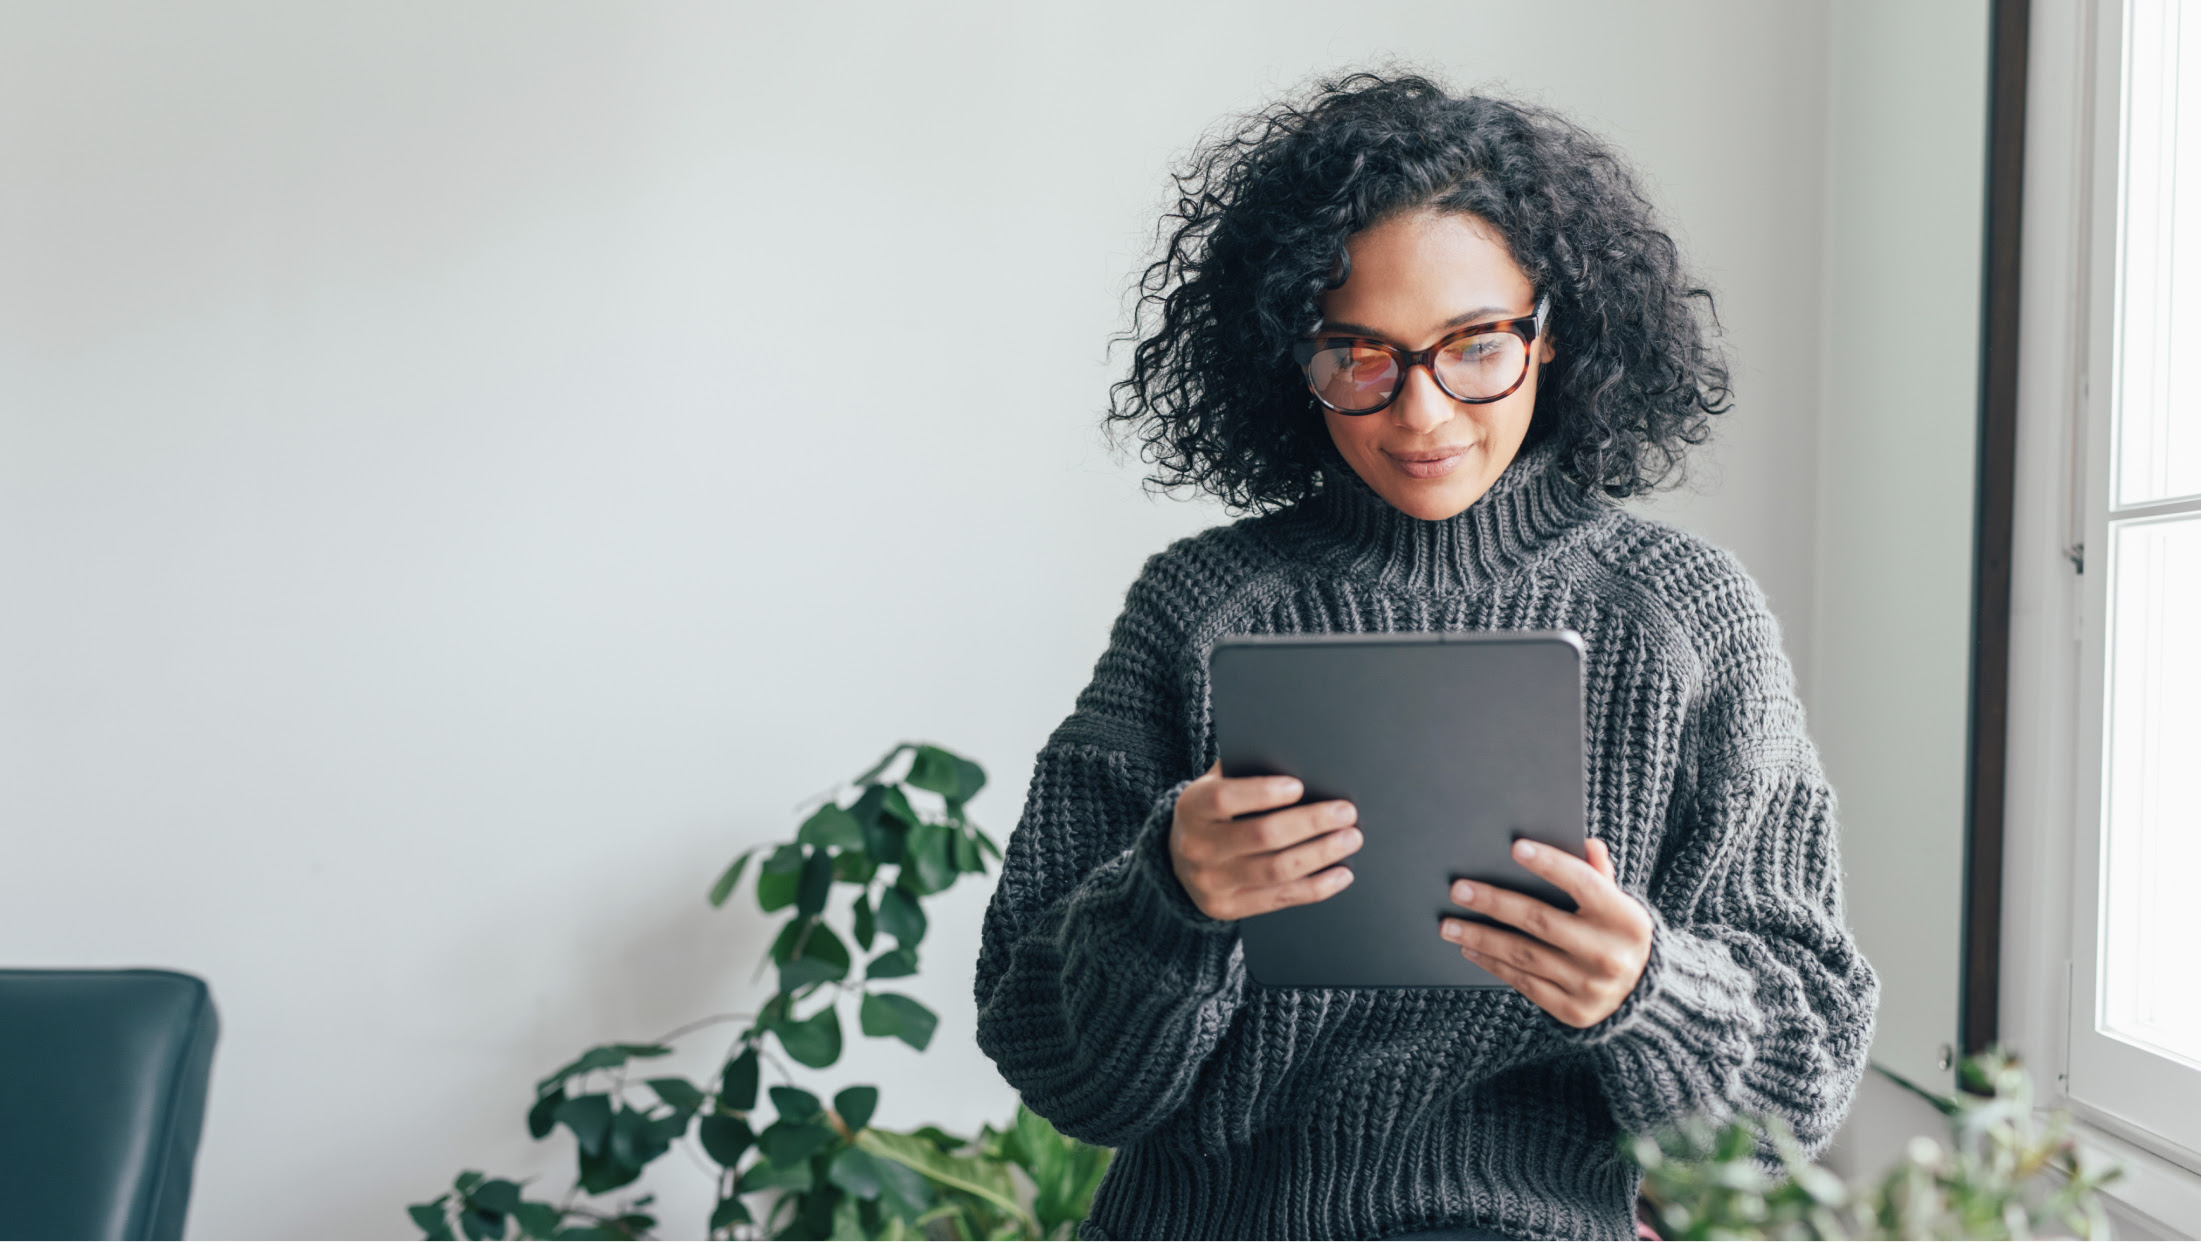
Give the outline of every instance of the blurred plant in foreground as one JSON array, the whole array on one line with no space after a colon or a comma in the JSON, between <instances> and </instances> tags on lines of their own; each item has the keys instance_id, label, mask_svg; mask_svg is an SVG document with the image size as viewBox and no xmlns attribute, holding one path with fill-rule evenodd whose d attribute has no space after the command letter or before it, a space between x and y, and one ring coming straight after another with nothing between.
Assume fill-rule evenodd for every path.
<instances>
[{"instance_id":1,"label":"blurred plant in foreground","mask_svg":"<svg viewBox=\"0 0 2201 1242\"><path fill-rule=\"evenodd\" d=\"M1626 1140L1626 1152L1644 1171L1643 1194L1652 1207L1651 1225L1667 1239L2026 1239L2046 1233L2095 1238L2108 1234L2097 1192L2119 1174L2115 1168L2088 1168L2081 1160L2065 1113L2035 1116L2030 1078L2014 1059L1996 1048L1962 1063L1956 1099L1936 1102L1949 1119L1949 1144L1923 1136L1912 1139L1898 1162L1877 1181L1852 1186L1809 1160L1780 1118L1743 1118L1720 1125L1698 1119L1669 1133Z\"/></svg>"}]
</instances>

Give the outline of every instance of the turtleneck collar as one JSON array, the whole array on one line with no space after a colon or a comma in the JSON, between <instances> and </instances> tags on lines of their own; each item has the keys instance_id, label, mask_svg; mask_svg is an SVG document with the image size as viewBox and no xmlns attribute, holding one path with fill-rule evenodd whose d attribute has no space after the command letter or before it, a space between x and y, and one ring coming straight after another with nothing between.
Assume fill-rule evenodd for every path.
<instances>
[{"instance_id":1,"label":"turtleneck collar","mask_svg":"<svg viewBox=\"0 0 2201 1242\"><path fill-rule=\"evenodd\" d=\"M1562 476L1553 447L1547 444L1521 452L1481 498L1453 518L1435 521L1417 519L1393 507L1340 461L1326 471L1318 493L1292 510L1286 524L1295 544L1306 554L1340 572L1390 585L1435 592L1459 591L1480 586L1531 560L1563 533L1604 512L1609 506Z\"/></svg>"}]
</instances>

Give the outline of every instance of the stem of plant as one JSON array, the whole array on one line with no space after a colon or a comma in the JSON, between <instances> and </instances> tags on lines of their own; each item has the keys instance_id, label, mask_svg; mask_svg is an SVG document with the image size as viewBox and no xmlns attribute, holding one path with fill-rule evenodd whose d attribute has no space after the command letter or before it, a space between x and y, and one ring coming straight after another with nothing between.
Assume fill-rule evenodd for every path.
<instances>
[{"instance_id":1,"label":"stem of plant","mask_svg":"<svg viewBox=\"0 0 2201 1242\"><path fill-rule=\"evenodd\" d=\"M663 1045L702 1029L735 1021L754 1020L755 1014L737 1013L728 1013L711 1016L683 1025L651 1042Z\"/></svg>"}]
</instances>

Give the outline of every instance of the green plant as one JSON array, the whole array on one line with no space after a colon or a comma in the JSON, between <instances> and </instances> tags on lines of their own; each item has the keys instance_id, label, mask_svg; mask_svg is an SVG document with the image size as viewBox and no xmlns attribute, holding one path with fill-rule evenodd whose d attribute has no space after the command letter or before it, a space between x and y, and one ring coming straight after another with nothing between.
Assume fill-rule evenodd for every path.
<instances>
[{"instance_id":1,"label":"green plant","mask_svg":"<svg viewBox=\"0 0 2201 1242\"><path fill-rule=\"evenodd\" d=\"M822 797L790 841L744 850L710 886L708 901L722 907L758 858L753 889L764 912L789 911L764 960L776 970L777 989L754 1013L708 1017L648 1043L593 1047L538 1082L526 1126L538 1141L562 1127L574 1138L577 1164L575 1186L555 1202L527 1198L524 1183L465 1171L444 1194L407 1210L428 1238L638 1238L657 1228L650 1196L602 1202L679 1144L692 1142L717 1171L717 1204L707 1224L712 1236L915 1238L1067 1237L1086 1213L1111 1153L1064 1137L1021 1104L1010 1126L966 1140L931 1126L903 1134L871 1126L880 1095L875 1085L849 1085L826 1102L797 1084L780 1057L815 1071L835 1064L844 1047L843 1003L854 1002L858 1027L865 1036L899 1039L922 1052L930 1043L938 1019L921 1001L874 985L915 975L928 922L922 903L1001 854L965 811L986 780L979 765L937 746L903 743L846 786ZM707 1084L671 1075L633 1080L684 1035L746 1022ZM763 1221L753 1218L747 1197L770 1195ZM760 1088L773 1116L759 1129ZM784 1082L764 1087L767 1067Z\"/></svg>"},{"instance_id":2,"label":"green plant","mask_svg":"<svg viewBox=\"0 0 2201 1242\"><path fill-rule=\"evenodd\" d=\"M1787 1127L1777 1118L1743 1118L1719 1127L1699 1119L1668 1133L1627 1140L1628 1155L1644 1170L1644 1194L1653 1207L1652 1225L1667 1239L1758 1238L2029 1238L2048 1228L2091 1238L2107 1233L2097 1191L2118 1175L2115 1169L2091 1169L2081 1162L2064 1113L2035 1117L2030 1079L2016 1061L1997 1049L1962 1064L1959 1093L1952 1101L1931 1097L1949 1119L1949 1146L1920 1135L1881 1179L1853 1186L1807 1160Z\"/></svg>"}]
</instances>

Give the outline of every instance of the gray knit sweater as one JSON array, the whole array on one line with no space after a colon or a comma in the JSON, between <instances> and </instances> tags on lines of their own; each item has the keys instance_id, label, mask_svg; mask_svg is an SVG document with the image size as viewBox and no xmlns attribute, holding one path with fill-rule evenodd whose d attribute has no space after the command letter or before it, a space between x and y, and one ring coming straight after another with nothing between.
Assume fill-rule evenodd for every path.
<instances>
[{"instance_id":1,"label":"gray knit sweater","mask_svg":"<svg viewBox=\"0 0 2201 1242\"><path fill-rule=\"evenodd\" d=\"M1631 1237L1636 1176L1616 1140L1696 1113L1767 1112L1786 1117L1809 1150L1823 1145L1846 1112L1870 1044L1878 982L1845 930L1832 798L1808 738L1773 616L1738 561L1695 537L1628 514L1564 481L1546 451L1524 453L1481 500L1448 522L1414 520L1347 475L1304 504L1183 539L1148 562L1074 711L1042 749L986 920L976 977L979 1043L1030 1105L1067 1134L1119 1149L1085 1227L1085 1237L1370 1237L1463 1224L1521 1237ZM1209 919L1192 904L1173 874L1167 842L1177 791L1214 761L1205 658L1220 635L1557 628L1586 640L1589 830L1611 848L1621 885L1646 903L1656 923L1649 965L1635 991L1609 1019L1585 1031L1566 1027L1511 990L1267 989L1246 979L1235 924Z\"/></svg>"}]
</instances>

